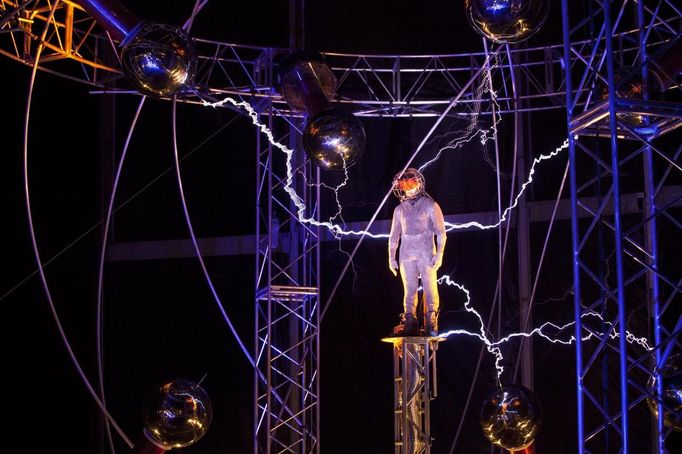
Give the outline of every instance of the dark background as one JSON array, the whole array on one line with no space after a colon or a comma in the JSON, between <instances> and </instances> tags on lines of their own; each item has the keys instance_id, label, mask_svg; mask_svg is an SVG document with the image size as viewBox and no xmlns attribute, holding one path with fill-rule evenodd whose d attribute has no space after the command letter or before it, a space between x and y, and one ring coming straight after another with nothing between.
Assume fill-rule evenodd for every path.
<instances>
[{"instance_id":1,"label":"dark background","mask_svg":"<svg viewBox=\"0 0 682 454\"><path fill-rule=\"evenodd\" d=\"M105 351L106 387L110 411L129 435L136 437L142 428L141 404L149 388L163 381L182 376L196 380L207 374L203 384L213 401L214 423L205 438L184 453L251 453L253 374L221 318L195 258L107 263L105 286ZM85 453L101 452L102 433L97 409L77 375L60 340L36 275L14 288L35 270L24 204L22 174L22 133L30 69L3 58L0 65L4 82L1 171L5 250L1 284L6 388L13 400L9 416L32 435L24 441L34 450ZM379 341L396 323L401 308L402 286L386 269L386 241L367 239L356 256L354 272L347 275L322 324L322 449L324 453L383 453L392 451L392 359L390 346ZM39 72L33 98L29 138L29 174L35 226L43 262L53 257L102 219L100 136L113 132L100 121L100 106L106 95L90 95L88 87ZM178 112L180 154L187 154L228 122L232 122L183 161L184 185L196 232L199 237L253 234L255 218L255 132L249 120L227 110L180 105ZM433 1L426 3L366 0L339 3L308 2L306 18L306 46L310 49L364 53L452 53L482 50L482 42L464 20L463 2ZM485 353L467 414L462 415L482 344L472 337L458 337L441 344L438 354L439 397L432 405L433 453L447 453L461 417L465 420L456 453L489 452L477 423L482 400L495 389L492 358ZM101 230L95 227L46 267L47 279L66 332L89 378L95 382L95 299ZM366 154L350 171L351 182L341 195L347 221L367 220L390 185L390 179L416 147L434 119L383 119L362 119L369 139ZM535 341L535 390L545 410L544 427L537 439L538 453L575 453L574 357L572 348ZM448 214L497 210L495 172L482 156L495 153L474 140L461 150L447 155L425 172L428 190ZM195 21L193 35L222 41L279 47L288 45L288 2L263 2L211 2ZM116 213L111 235L114 242L188 238L173 172L168 172ZM116 201L127 200L172 166L171 103L148 98L131 144ZM472 304L488 319L497 277L497 231L449 233L442 271L471 290ZM563 220L555 225L536 296L535 326L548 319L562 324L572 319L572 297L561 299L571 287L569 223ZM254 260L252 256L206 257L209 270L228 311L247 346L253 345ZM528 157L551 151L565 140L565 113L559 110L526 116L530 129ZM518 330L516 247L511 241L503 281L502 335ZM453 288L441 287L442 329L465 327L477 331L476 320L463 310L464 295ZM140 17L180 23L190 14L193 1L127 3ZM566 160L566 153L544 164L528 193L531 200L554 199ZM324 243L322 293L324 302L342 267L353 242ZM120 151L139 97L118 94L116 102L116 148ZM511 172L513 118L504 116L500 129L501 170L506 185ZM559 7L553 4L547 26L528 45L560 43ZM548 224L531 224L532 270L536 268ZM513 370L516 349L510 344L505 367ZM388 219L396 201L392 200L377 219ZM434 153L443 140L434 140L422 153ZM445 122L442 131L458 125Z\"/></svg>"}]
</instances>

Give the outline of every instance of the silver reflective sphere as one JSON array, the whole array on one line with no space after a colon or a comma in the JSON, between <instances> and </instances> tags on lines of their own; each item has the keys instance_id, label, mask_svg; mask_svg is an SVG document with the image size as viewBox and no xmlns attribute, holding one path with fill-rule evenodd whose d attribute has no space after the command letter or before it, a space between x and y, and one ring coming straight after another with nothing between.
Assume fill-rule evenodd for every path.
<instances>
[{"instance_id":1,"label":"silver reflective sphere","mask_svg":"<svg viewBox=\"0 0 682 454\"><path fill-rule=\"evenodd\" d=\"M166 449L186 447L198 441L206 432L212 419L212 409L210 401L205 391L195 383L188 380L179 379L152 390L145 400L144 413L145 435L156 444Z\"/></svg>"},{"instance_id":2,"label":"silver reflective sphere","mask_svg":"<svg viewBox=\"0 0 682 454\"><path fill-rule=\"evenodd\" d=\"M665 426L677 431L682 431L682 355L675 354L670 356L662 368L660 372L663 390L661 401L664 406L664 422ZM648 385L648 389L651 394L658 397L657 382L655 375L649 379ZM657 400L652 398L647 398L648 405L654 417L658 418L658 411Z\"/></svg>"},{"instance_id":3,"label":"silver reflective sphere","mask_svg":"<svg viewBox=\"0 0 682 454\"><path fill-rule=\"evenodd\" d=\"M549 9L549 0L466 0L465 5L467 19L475 30L486 38L498 43L516 43L527 39L538 31L544 23L547 17Z\"/></svg>"},{"instance_id":4,"label":"silver reflective sphere","mask_svg":"<svg viewBox=\"0 0 682 454\"><path fill-rule=\"evenodd\" d=\"M615 71L614 76L614 80L617 97L623 99L642 100L644 96L644 85L642 80L640 71L636 68L632 67L623 67ZM651 115L645 115L634 112L617 112L617 117L628 125L636 132L640 134L646 135L655 134L659 128L655 125L663 118ZM662 90L654 77L650 77L648 91L650 100L656 100L660 98L660 93ZM602 92L600 98L602 101L608 99L608 86L603 84Z\"/></svg>"},{"instance_id":5,"label":"silver reflective sphere","mask_svg":"<svg viewBox=\"0 0 682 454\"><path fill-rule=\"evenodd\" d=\"M307 122L303 135L303 146L309 158L318 166L325 169L340 169L351 166L362 156L366 143L365 132L361 122L352 114L338 109L331 108L323 111L312 117Z\"/></svg>"},{"instance_id":6,"label":"silver reflective sphere","mask_svg":"<svg viewBox=\"0 0 682 454\"><path fill-rule=\"evenodd\" d=\"M541 426L542 420L542 411L536 396L527 388L520 386L506 386L497 390L484 401L480 415L480 424L486 438L492 443L511 451L524 449L532 443Z\"/></svg>"},{"instance_id":7,"label":"silver reflective sphere","mask_svg":"<svg viewBox=\"0 0 682 454\"><path fill-rule=\"evenodd\" d=\"M124 71L129 81L134 85L137 90L146 95L159 97L172 95L193 82L197 65L197 56L192 40L186 32L180 28L172 25L153 23L145 23L134 35L132 39L124 45L121 56Z\"/></svg>"},{"instance_id":8,"label":"silver reflective sphere","mask_svg":"<svg viewBox=\"0 0 682 454\"><path fill-rule=\"evenodd\" d=\"M306 110L306 94L301 85L305 82L306 76L316 81L327 100L332 99L335 94L337 80L335 75L325 62L321 60L317 61L312 60L298 63L293 66L285 68L281 78L281 85L279 89L285 100L296 110Z\"/></svg>"}]
</instances>

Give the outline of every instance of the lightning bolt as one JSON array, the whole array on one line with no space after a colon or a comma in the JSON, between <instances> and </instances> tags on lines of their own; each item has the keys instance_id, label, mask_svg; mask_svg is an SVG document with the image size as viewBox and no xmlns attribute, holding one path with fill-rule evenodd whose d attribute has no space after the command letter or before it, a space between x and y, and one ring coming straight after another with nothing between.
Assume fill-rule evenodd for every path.
<instances>
[{"instance_id":1,"label":"lightning bolt","mask_svg":"<svg viewBox=\"0 0 682 454\"><path fill-rule=\"evenodd\" d=\"M489 89L490 84L491 70L484 73L483 78L476 91L474 108L469 123L464 131L463 135L452 140L446 145L440 149L432 159L421 165L418 169L421 172L430 165L439 159L444 151L458 149L478 136L480 140L481 145L485 145L486 142L494 137L497 130L497 125L501 120L501 115L493 116L493 123L489 129L477 129L481 101L485 93L491 93L491 100L495 105L497 109L495 111L499 112L500 108L497 102L497 94ZM493 166L488 157L486 160Z\"/></svg>"},{"instance_id":2,"label":"lightning bolt","mask_svg":"<svg viewBox=\"0 0 682 454\"><path fill-rule=\"evenodd\" d=\"M335 187L322 185L336 193L336 201L339 208L336 214L328 221L319 221L305 216L306 206L293 187L294 174L292 164L293 150L277 141L268 127L259 120L258 114L248 102L227 97L220 101L214 102L203 101L205 106L219 107L228 103L246 111L253 123L268 139L271 144L285 153L287 176L284 189L296 206L298 222L326 228L337 238L349 235L359 236L366 235L375 238L387 238L389 234L375 234L365 230L346 230L331 221L338 217L341 219L341 207L337 191L348 183L348 173L344 162L344 181ZM485 331L485 325L481 316L471 305L470 291L462 285L452 280L446 275L438 279L438 283L456 287L466 294L465 310L477 316L480 326L479 333L461 329L451 330L438 336L444 338L454 335L466 335L476 337L484 343L488 352L494 356L498 380L505 369L501 363L504 358L499 346L517 337L529 337L537 335L553 343L569 345L576 341L573 336L568 340L553 338L544 332L551 327L559 332L573 325L575 321L559 326L549 321L527 333L513 333L496 341L492 341ZM550 153L534 158L527 180L522 185L512 204L506 208L499 220L495 223L485 225L474 221L460 224L446 223L446 231L475 227L484 230L495 228L502 224L515 207L528 185L532 183L536 168L539 164L556 156L563 150L568 148L568 138L560 146ZM596 317L609 326L608 336L613 340L619 335L610 322L606 322L600 314L593 312L587 312L580 317ZM629 343L636 343L646 349L651 350L647 340L627 332L626 339ZM431 164L445 149L461 146L464 142L460 143L456 140L442 148L434 159L427 162L421 168ZM588 332L581 340L588 340L596 336L603 337L606 333ZM489 140L487 133L480 133L481 141ZM468 141L479 134L474 134L469 137L461 140ZM494 120L492 128L498 123Z\"/></svg>"},{"instance_id":3,"label":"lightning bolt","mask_svg":"<svg viewBox=\"0 0 682 454\"><path fill-rule=\"evenodd\" d=\"M342 156L344 177L342 181L337 186L332 186L325 183L312 183L308 182L305 174L299 171L299 173L303 179L305 184L310 187L320 187L333 192L334 194L337 210L335 214L328 219L330 223L338 218L345 227L346 224L342 214L343 208L339 198L340 190L348 184L349 180L348 170L345 159ZM341 234L334 232L332 232L337 239L341 239Z\"/></svg>"},{"instance_id":4,"label":"lightning bolt","mask_svg":"<svg viewBox=\"0 0 682 454\"><path fill-rule=\"evenodd\" d=\"M485 325L481 316L470 304L471 302L470 292L462 285L452 280L447 274L439 278L437 282L441 284L445 283L446 285L456 287L466 295L466 299L464 306L466 311L475 315L479 321L480 327L479 333L473 333L469 331L461 329L452 330L441 334L437 337L446 338L452 335L467 335L476 337L486 344L486 348L495 358L495 367L497 371L498 380L504 370L503 366L500 364L503 359L502 353L499 347L492 342L488 337L485 331Z\"/></svg>"},{"instance_id":5,"label":"lightning bolt","mask_svg":"<svg viewBox=\"0 0 682 454\"><path fill-rule=\"evenodd\" d=\"M485 326L481 316L471 305L470 292L463 285L451 280L450 276L444 275L439 278L437 282L458 288L467 296L464 306L467 312L473 313L477 318L480 324L480 333L475 333L462 329L456 329L441 333L438 337L445 339L453 335L465 335L477 337L485 344L487 349L495 358L495 365L498 381L505 368L500 363L504 359L499 346L516 338L529 338L533 336L538 336L545 339L554 344L571 345L576 341L575 336L571 335L567 341L548 335L544 330L551 329L558 333L574 325L575 321L569 322L563 325L558 325L552 322L547 322L529 332L520 332L512 333L496 341L491 341L485 332ZM602 337L607 336L611 339L619 338L619 334L612 323L605 320L599 313L589 311L581 315L581 319L589 317L595 317L608 326L608 330L604 332L589 331L581 337L581 341L587 341L595 337ZM648 351L654 350L645 337L637 337L632 333L626 330L626 341L631 344L637 344Z\"/></svg>"},{"instance_id":6,"label":"lightning bolt","mask_svg":"<svg viewBox=\"0 0 682 454\"><path fill-rule=\"evenodd\" d=\"M553 151L547 154L543 154L533 159L533 163L529 172L527 180L522 185L518 193L515 197L511 205L506 208L498 221L492 224L484 224L474 221L459 224L445 223L446 231L475 227L484 230L492 229L497 227L507 220L509 214L518 204L518 202L528 186L533 182L533 176L536 171L536 166L540 164L541 162L552 158L558 155L563 150L568 148L568 138L563 143Z\"/></svg>"},{"instance_id":7,"label":"lightning bolt","mask_svg":"<svg viewBox=\"0 0 682 454\"><path fill-rule=\"evenodd\" d=\"M222 106L228 103L245 110L256 127L267 137L271 144L285 153L286 159L287 178L284 189L291 198L297 209L298 222L326 228L336 237L345 236L368 236L374 238L389 238L387 233L375 233L365 230L346 230L330 221L318 221L310 217L305 217L306 205L293 187L293 170L291 162L293 154L293 150L277 141L268 127L259 120L258 114L247 101L237 101L229 96L220 101L212 102L204 101L204 105L215 107ZM490 224L484 224L474 221L459 224L445 223L446 231L465 229L473 227L485 230L496 228L507 220L510 212L517 206L518 202L528 186L533 182L533 177L539 164L556 156L563 150L568 148L568 138L562 144L553 151L547 154L543 154L534 159L526 181L522 185L512 204L505 209L501 217L497 222ZM345 179L337 188L345 186L348 180L347 170L344 164ZM337 192L336 197L337 204L340 205ZM340 209L336 215L340 215ZM333 190L336 188L328 187Z\"/></svg>"}]
</instances>

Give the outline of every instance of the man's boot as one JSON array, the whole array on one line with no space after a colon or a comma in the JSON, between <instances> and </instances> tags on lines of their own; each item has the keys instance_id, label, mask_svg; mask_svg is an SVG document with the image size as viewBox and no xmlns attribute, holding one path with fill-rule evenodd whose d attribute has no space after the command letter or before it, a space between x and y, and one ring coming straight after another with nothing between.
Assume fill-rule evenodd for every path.
<instances>
[{"instance_id":1,"label":"man's boot","mask_svg":"<svg viewBox=\"0 0 682 454\"><path fill-rule=\"evenodd\" d=\"M399 337L415 336L418 335L418 324L414 314L408 313L401 313L400 316L401 321L398 325L394 327L393 331L393 335Z\"/></svg>"},{"instance_id":2,"label":"man's boot","mask_svg":"<svg viewBox=\"0 0 682 454\"><path fill-rule=\"evenodd\" d=\"M433 337L438 336L438 311L431 311L426 313L426 336Z\"/></svg>"}]
</instances>

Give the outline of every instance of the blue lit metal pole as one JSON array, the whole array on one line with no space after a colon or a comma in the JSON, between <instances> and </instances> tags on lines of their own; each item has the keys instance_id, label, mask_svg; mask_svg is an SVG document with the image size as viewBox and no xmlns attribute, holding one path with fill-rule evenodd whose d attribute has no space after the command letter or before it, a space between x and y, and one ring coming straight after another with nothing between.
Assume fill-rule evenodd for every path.
<instances>
[{"instance_id":1,"label":"blue lit metal pole","mask_svg":"<svg viewBox=\"0 0 682 454\"><path fill-rule=\"evenodd\" d=\"M620 405L622 414L621 418L622 454L628 454L629 450L628 435L629 426L627 380L626 322L623 273L621 209L620 202L619 160L617 142L616 91L614 77L614 63L611 14L610 9L610 0L603 0L606 52L609 120L611 151L611 164L614 211L614 224L616 269L619 336Z\"/></svg>"},{"instance_id":2,"label":"blue lit metal pole","mask_svg":"<svg viewBox=\"0 0 682 454\"><path fill-rule=\"evenodd\" d=\"M584 402L582 376L583 370L582 329L581 287L580 282L579 252L580 246L577 207L578 200L577 193L575 140L571 130L571 124L573 116L574 103L572 89L570 46L569 9L568 0L562 0L562 17L564 60L565 85L566 95L570 172L569 174L570 184L571 214L571 229L573 252L573 262L574 300L576 351L576 374L578 450L578 454L584 454Z\"/></svg>"},{"instance_id":3,"label":"blue lit metal pole","mask_svg":"<svg viewBox=\"0 0 682 454\"><path fill-rule=\"evenodd\" d=\"M657 273L658 267L656 206L655 199L656 192L655 177L653 167L652 150L650 146L645 145L643 154L644 162L644 180L645 184L644 211L644 218L649 220L645 227L647 248L650 255L649 263L651 270L648 274L648 284L650 291L649 298L650 308L652 312L655 345L661 345L661 322L659 281ZM645 26L643 1L638 1L637 6L637 23L639 31L639 40L643 97L645 101L649 100L648 83L648 60L646 48L647 32ZM659 454L664 454L665 450L664 425L664 409L662 404L659 400L657 404L658 409L656 421L656 442L654 448ZM663 396L663 384L660 369L665 361L663 349L657 348L655 352L655 369L657 389L657 396ZM645 116L644 120L647 125L650 118Z\"/></svg>"},{"instance_id":4,"label":"blue lit metal pole","mask_svg":"<svg viewBox=\"0 0 682 454\"><path fill-rule=\"evenodd\" d=\"M255 215L256 219L255 224L255 231L256 245L255 258L254 313L254 351L253 356L255 361L253 381L253 403L254 407L253 418L253 453L259 453L259 432L258 428L260 412L259 405L259 378L258 371L260 366L261 356L259 352L260 306L258 300L258 291L260 287L260 279L261 263L263 259L261 256L261 206L262 181L261 159L261 131L255 130L256 138L256 167L255 172L256 178L256 185L255 189L256 199Z\"/></svg>"},{"instance_id":5,"label":"blue lit metal pole","mask_svg":"<svg viewBox=\"0 0 682 454\"><path fill-rule=\"evenodd\" d=\"M113 40L121 42L129 38L134 30L141 25L141 20L133 14L122 4L116 0L77 0L76 2L104 28L108 31Z\"/></svg>"}]
</instances>

